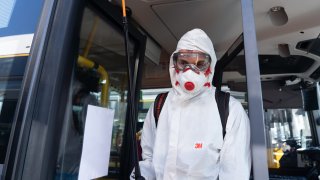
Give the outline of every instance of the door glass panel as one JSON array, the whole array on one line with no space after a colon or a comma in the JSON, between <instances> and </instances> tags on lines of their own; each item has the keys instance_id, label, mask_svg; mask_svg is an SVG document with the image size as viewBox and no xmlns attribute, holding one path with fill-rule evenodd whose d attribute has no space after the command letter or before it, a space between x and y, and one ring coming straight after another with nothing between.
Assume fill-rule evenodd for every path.
<instances>
[{"instance_id":1,"label":"door glass panel","mask_svg":"<svg viewBox=\"0 0 320 180\"><path fill-rule=\"evenodd\" d=\"M61 139L55 179L76 179L78 178L86 120L87 106L91 105L109 108L115 111L113 123L111 146L111 151L105 153L110 153L109 170L109 175L105 178L117 179L119 175L120 163L120 151L122 144L122 139L125 122L127 106L127 64L126 64L124 39L121 32L113 27L111 23L105 21L89 8L85 8L81 29L80 37L79 56L76 67L74 69L74 75L65 117L63 133ZM134 43L130 42L130 54L132 57L134 47Z\"/></svg>"}]
</instances>

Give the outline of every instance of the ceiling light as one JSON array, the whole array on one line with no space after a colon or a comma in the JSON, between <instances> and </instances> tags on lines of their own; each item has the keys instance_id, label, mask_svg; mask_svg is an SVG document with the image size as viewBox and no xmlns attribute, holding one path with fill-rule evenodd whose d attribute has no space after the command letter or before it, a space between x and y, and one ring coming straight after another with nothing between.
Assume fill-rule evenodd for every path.
<instances>
[{"instance_id":1,"label":"ceiling light","mask_svg":"<svg viewBox=\"0 0 320 180\"><path fill-rule=\"evenodd\" d=\"M270 8L269 13L270 18L273 25L278 26L280 26L286 24L288 22L288 18L287 13L286 13L284 8L280 6L277 6Z\"/></svg>"},{"instance_id":2,"label":"ceiling light","mask_svg":"<svg viewBox=\"0 0 320 180\"><path fill-rule=\"evenodd\" d=\"M105 79L101 81L101 84L106 84L106 79Z\"/></svg>"}]
</instances>

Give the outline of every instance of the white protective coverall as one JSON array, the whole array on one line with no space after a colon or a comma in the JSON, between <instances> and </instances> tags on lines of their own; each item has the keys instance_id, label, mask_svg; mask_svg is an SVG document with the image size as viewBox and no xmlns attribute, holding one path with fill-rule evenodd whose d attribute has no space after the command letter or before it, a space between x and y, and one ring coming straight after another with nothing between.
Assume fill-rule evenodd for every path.
<instances>
[{"instance_id":1,"label":"white protective coverall","mask_svg":"<svg viewBox=\"0 0 320 180\"><path fill-rule=\"evenodd\" d=\"M234 98L230 96L229 109L229 114L226 127L226 134L223 140L222 126L215 97L215 88L211 86L204 86L196 93L188 93L183 90L183 86L177 85L177 79L181 73L177 73L173 67L173 61L171 56L169 70L173 89L170 91L160 114L157 127L156 128L152 104L150 108L144 123L141 142L143 161L140 161L141 174L148 180L169 180L173 179L178 180L214 180L218 178L221 180L248 180L250 175L251 163L250 138L250 127L248 117L241 104ZM195 29L188 32L179 40L175 53L182 49L202 51L210 55L212 60L210 68L212 72L207 78L207 82L212 82L214 69L216 61L216 57L212 43L208 36L201 29Z\"/></svg>"}]
</instances>

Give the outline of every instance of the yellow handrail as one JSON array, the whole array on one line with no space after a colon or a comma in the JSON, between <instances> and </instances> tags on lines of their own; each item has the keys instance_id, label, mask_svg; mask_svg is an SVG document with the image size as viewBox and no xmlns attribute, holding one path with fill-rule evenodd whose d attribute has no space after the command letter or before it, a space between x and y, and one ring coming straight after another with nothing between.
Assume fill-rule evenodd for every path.
<instances>
[{"instance_id":1,"label":"yellow handrail","mask_svg":"<svg viewBox=\"0 0 320 180\"><path fill-rule=\"evenodd\" d=\"M99 65L97 69L98 74L99 72L100 77L100 81L103 82L104 82L102 86L101 95L101 104L103 107L107 107L108 100L109 86L109 76L106 70L100 65ZM83 68L93 69L95 67L95 63L92 61L82 56L79 56L78 58L77 65Z\"/></svg>"}]
</instances>

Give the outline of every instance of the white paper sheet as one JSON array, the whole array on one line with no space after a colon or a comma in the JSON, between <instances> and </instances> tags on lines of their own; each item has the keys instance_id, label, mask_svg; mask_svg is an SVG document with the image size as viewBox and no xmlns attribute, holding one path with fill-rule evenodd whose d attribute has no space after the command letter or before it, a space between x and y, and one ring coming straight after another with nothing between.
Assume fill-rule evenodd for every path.
<instances>
[{"instance_id":1,"label":"white paper sheet","mask_svg":"<svg viewBox=\"0 0 320 180\"><path fill-rule=\"evenodd\" d=\"M110 153L112 133L113 122L114 116L114 110L109 109L90 105L88 107L85 128L82 153L79 173L78 180L87 180L94 179L99 177L106 176L108 172Z\"/></svg>"}]
</instances>

